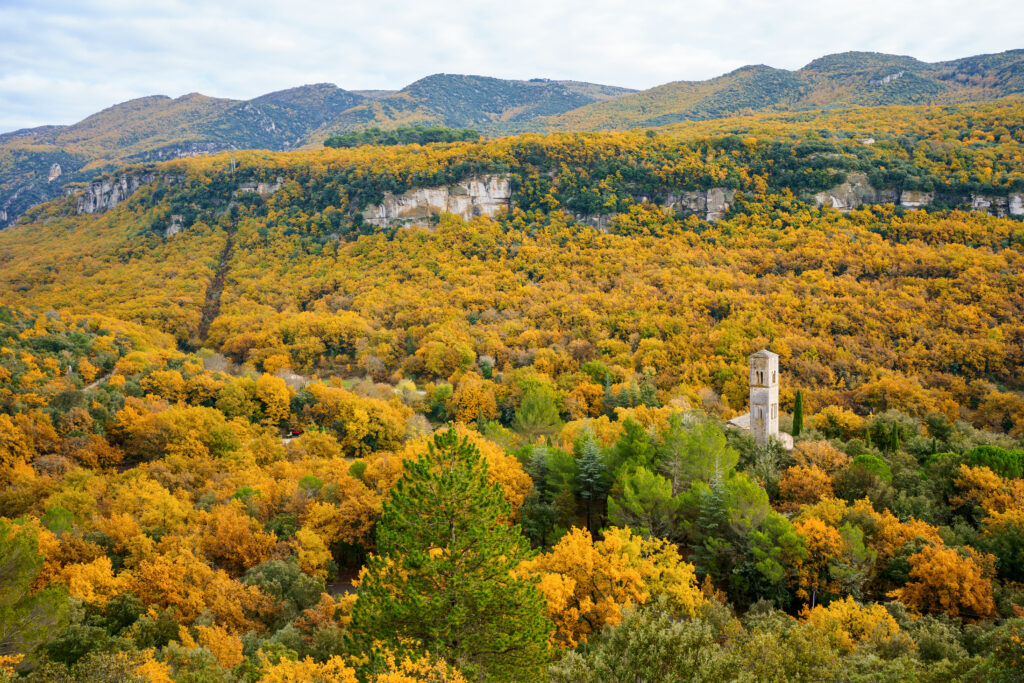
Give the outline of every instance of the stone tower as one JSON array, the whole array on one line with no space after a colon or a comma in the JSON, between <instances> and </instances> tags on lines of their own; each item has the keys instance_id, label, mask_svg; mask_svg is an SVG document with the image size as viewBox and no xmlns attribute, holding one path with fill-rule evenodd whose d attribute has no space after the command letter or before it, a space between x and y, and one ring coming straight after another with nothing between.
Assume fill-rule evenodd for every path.
<instances>
[{"instance_id":1,"label":"stone tower","mask_svg":"<svg viewBox=\"0 0 1024 683\"><path fill-rule=\"evenodd\" d=\"M778 438L779 412L779 398L778 355L763 348L749 357L750 381L750 430L758 445L765 445L771 436Z\"/></svg>"}]
</instances>

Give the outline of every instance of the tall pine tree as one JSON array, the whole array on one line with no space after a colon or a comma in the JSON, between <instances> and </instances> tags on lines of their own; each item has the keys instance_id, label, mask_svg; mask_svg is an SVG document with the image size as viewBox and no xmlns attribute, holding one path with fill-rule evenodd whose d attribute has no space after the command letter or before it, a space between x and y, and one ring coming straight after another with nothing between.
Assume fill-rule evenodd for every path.
<instances>
[{"instance_id":1,"label":"tall pine tree","mask_svg":"<svg viewBox=\"0 0 1024 683\"><path fill-rule=\"evenodd\" d=\"M377 554L369 558L353 613L352 630L368 642L379 641L401 654L420 649L442 657L472 677L487 680L539 680L547 655L547 639L551 630L542 596L531 583L510 578L510 573L530 551L518 527L507 522L511 509L498 486L487 481L487 466L476 447L451 429L436 436L418 461L405 461L405 473L393 490L377 528Z\"/></svg>"}]
</instances>

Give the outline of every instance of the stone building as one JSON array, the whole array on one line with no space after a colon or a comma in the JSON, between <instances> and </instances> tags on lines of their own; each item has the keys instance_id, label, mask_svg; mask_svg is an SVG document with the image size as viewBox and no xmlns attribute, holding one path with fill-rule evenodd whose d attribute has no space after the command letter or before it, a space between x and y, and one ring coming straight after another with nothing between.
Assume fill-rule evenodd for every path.
<instances>
[{"instance_id":1,"label":"stone building","mask_svg":"<svg viewBox=\"0 0 1024 683\"><path fill-rule=\"evenodd\" d=\"M749 406L750 412L728 421L730 425L751 433L758 445L764 446L773 437L789 450L793 448L793 436L779 431L779 356L763 348L749 357Z\"/></svg>"}]
</instances>

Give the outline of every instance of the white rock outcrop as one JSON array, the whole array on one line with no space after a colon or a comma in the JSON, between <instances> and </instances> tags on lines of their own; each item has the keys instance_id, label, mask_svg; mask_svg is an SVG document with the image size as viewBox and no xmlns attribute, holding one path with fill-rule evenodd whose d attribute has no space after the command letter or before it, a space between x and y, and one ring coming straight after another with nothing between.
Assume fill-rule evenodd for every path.
<instances>
[{"instance_id":1,"label":"white rock outcrop","mask_svg":"<svg viewBox=\"0 0 1024 683\"><path fill-rule=\"evenodd\" d=\"M508 175L491 175L470 178L448 186L413 189L398 195L386 193L383 201L364 210L362 214L366 222L381 227L398 223L409 225L426 225L431 218L447 212L467 220L480 215L492 216L509 207L512 191Z\"/></svg>"},{"instance_id":2,"label":"white rock outcrop","mask_svg":"<svg viewBox=\"0 0 1024 683\"><path fill-rule=\"evenodd\" d=\"M691 191L675 194L670 193L666 198L664 206L677 212L702 214L706 221L712 222L721 219L731 207L735 196L735 191L727 188L711 188L707 190Z\"/></svg>"},{"instance_id":3,"label":"white rock outcrop","mask_svg":"<svg viewBox=\"0 0 1024 683\"><path fill-rule=\"evenodd\" d=\"M169 238L181 232L184 226L183 223L183 216L179 214L172 214L170 223L165 232L165 237Z\"/></svg>"},{"instance_id":4,"label":"white rock outcrop","mask_svg":"<svg viewBox=\"0 0 1024 683\"><path fill-rule=\"evenodd\" d=\"M900 196L900 203L903 207L910 208L919 208L930 205L934 199L934 192L928 192L909 190L903 190Z\"/></svg>"},{"instance_id":5,"label":"white rock outcrop","mask_svg":"<svg viewBox=\"0 0 1024 683\"><path fill-rule=\"evenodd\" d=\"M100 212L113 208L131 196L139 187L153 181L156 176L152 173L145 173L141 174L125 174L90 183L78 197L76 208L78 214L88 214Z\"/></svg>"},{"instance_id":6,"label":"white rock outcrop","mask_svg":"<svg viewBox=\"0 0 1024 683\"><path fill-rule=\"evenodd\" d=\"M971 203L970 207L971 211L987 213L995 216L1002 217L1007 215L1008 211L1008 205L1012 198L996 196L980 195L971 195Z\"/></svg>"},{"instance_id":7,"label":"white rock outcrop","mask_svg":"<svg viewBox=\"0 0 1024 683\"><path fill-rule=\"evenodd\" d=\"M241 184L238 188L237 193L253 192L260 195L271 195L278 191L284 183L282 177L277 177L274 183L266 182L253 182Z\"/></svg>"},{"instance_id":8,"label":"white rock outcrop","mask_svg":"<svg viewBox=\"0 0 1024 683\"><path fill-rule=\"evenodd\" d=\"M62 175L62 170L60 164L56 163L51 165L48 176L48 182L52 182L58 178Z\"/></svg>"},{"instance_id":9,"label":"white rock outcrop","mask_svg":"<svg viewBox=\"0 0 1024 683\"><path fill-rule=\"evenodd\" d=\"M1009 195L1008 208L1009 214L1015 216L1024 215L1024 195L1018 193Z\"/></svg>"},{"instance_id":10,"label":"white rock outcrop","mask_svg":"<svg viewBox=\"0 0 1024 683\"><path fill-rule=\"evenodd\" d=\"M815 199L818 206L827 206L844 213L853 210L866 203L873 203L877 201L878 193L875 188L871 186L865 173L856 172L848 174L845 182L828 190L816 194Z\"/></svg>"}]
</instances>

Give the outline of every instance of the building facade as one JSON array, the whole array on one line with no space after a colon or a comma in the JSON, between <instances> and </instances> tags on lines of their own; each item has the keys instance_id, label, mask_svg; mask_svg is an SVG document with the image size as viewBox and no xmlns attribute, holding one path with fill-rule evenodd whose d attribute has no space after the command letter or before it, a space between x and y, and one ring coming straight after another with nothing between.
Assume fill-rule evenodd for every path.
<instances>
[{"instance_id":1,"label":"building facade","mask_svg":"<svg viewBox=\"0 0 1024 683\"><path fill-rule=\"evenodd\" d=\"M779 438L779 356L763 348L749 357L749 383L750 431L756 442L763 447L772 437Z\"/></svg>"}]
</instances>

